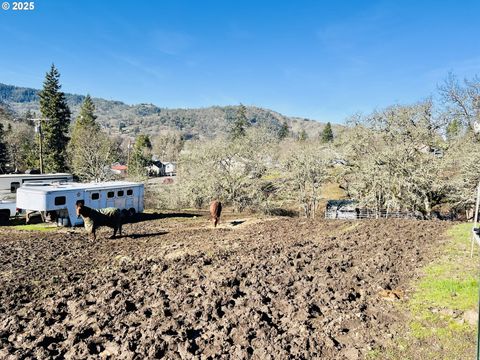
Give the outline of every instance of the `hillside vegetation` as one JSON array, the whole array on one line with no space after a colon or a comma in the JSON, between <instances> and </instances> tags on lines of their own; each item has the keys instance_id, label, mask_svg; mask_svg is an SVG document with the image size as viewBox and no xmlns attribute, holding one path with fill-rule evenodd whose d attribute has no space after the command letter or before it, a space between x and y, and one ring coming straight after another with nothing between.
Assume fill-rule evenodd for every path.
<instances>
[{"instance_id":1,"label":"hillside vegetation","mask_svg":"<svg viewBox=\"0 0 480 360\"><path fill-rule=\"evenodd\" d=\"M213 106L205 108L191 109L174 109L162 108L152 104L143 104L129 105L119 101L115 101L98 98L93 98L96 111L97 120L102 127L108 129L110 133L135 135L139 133L154 135L164 132L181 132L185 139L194 138L212 138L226 134L235 118L238 106ZM309 137L315 137L321 132L326 124L303 118L285 116L272 110L251 106L247 106L246 116L251 124L265 126L273 131L278 131L285 121L293 133L297 134L304 130ZM5 108L15 116L21 117L28 111L39 114L39 90L8 85L0 83L0 106ZM68 105L72 112L72 119L75 119L85 98L83 95L65 94ZM338 132L342 127L336 124L334 131Z\"/></svg>"}]
</instances>

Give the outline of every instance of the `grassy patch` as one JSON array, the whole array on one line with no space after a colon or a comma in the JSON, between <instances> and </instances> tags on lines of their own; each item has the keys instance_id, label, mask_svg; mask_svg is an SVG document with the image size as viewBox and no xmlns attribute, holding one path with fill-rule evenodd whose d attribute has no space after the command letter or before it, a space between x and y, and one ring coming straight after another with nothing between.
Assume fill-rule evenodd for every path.
<instances>
[{"instance_id":1,"label":"grassy patch","mask_svg":"<svg viewBox=\"0 0 480 360\"><path fill-rule=\"evenodd\" d=\"M424 270L425 275L419 282L415 293L410 302L410 307L414 310L431 307L450 309L458 311L475 310L477 305L478 297L478 246L476 246L474 256L470 258L470 238L471 224L466 223L453 226L447 233L451 239L446 245L442 254L435 262L427 266Z\"/></svg>"},{"instance_id":2,"label":"grassy patch","mask_svg":"<svg viewBox=\"0 0 480 360\"><path fill-rule=\"evenodd\" d=\"M43 224L37 224L19 225L13 226L9 228L16 230L35 231L53 231L57 230L57 226L55 225L49 224L45 224L41 223Z\"/></svg>"},{"instance_id":3,"label":"grassy patch","mask_svg":"<svg viewBox=\"0 0 480 360\"><path fill-rule=\"evenodd\" d=\"M341 189L337 183L327 183L322 186L321 191L321 197L328 200L341 199L345 198L346 193L345 192L345 191Z\"/></svg>"},{"instance_id":4,"label":"grassy patch","mask_svg":"<svg viewBox=\"0 0 480 360\"><path fill-rule=\"evenodd\" d=\"M281 172L277 170L272 170L270 171L262 177L263 180L268 181L273 181L281 179L283 175L282 172Z\"/></svg>"},{"instance_id":5,"label":"grassy patch","mask_svg":"<svg viewBox=\"0 0 480 360\"><path fill-rule=\"evenodd\" d=\"M419 285L419 291L414 297L412 306L415 305L422 307L429 304L438 307L465 311L473 308L471 306L476 304L478 281L469 274L465 280L446 278L443 276L449 272L438 273L436 270L435 274L429 274Z\"/></svg>"},{"instance_id":6,"label":"grassy patch","mask_svg":"<svg viewBox=\"0 0 480 360\"><path fill-rule=\"evenodd\" d=\"M344 234L352 231L356 229L361 223L358 221L357 221L342 228L341 229L341 233Z\"/></svg>"},{"instance_id":7,"label":"grassy patch","mask_svg":"<svg viewBox=\"0 0 480 360\"><path fill-rule=\"evenodd\" d=\"M435 261L423 269L423 276L413 284L415 291L409 300L399 306L408 316L408 324L401 330L402 334L395 340L391 347L382 352L374 351L367 358L378 359L465 359L474 357L476 342L476 327L475 318L478 301L478 264L479 252L476 244L473 257L470 257L470 235L472 224L456 224L446 232L450 240L439 252L439 255Z\"/></svg>"}]
</instances>

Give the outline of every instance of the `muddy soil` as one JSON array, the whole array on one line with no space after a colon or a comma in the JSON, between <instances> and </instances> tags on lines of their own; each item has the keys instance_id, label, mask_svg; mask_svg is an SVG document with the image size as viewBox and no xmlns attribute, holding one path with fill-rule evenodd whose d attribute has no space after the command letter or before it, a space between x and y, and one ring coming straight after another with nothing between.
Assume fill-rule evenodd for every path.
<instances>
[{"instance_id":1,"label":"muddy soil","mask_svg":"<svg viewBox=\"0 0 480 360\"><path fill-rule=\"evenodd\" d=\"M47 232L22 232L0 228L0 358L13 359L79 359L96 358L129 359L161 358L172 359L362 359L372 347L377 347L395 335L395 325L399 316L391 301L401 297L408 282L420 265L428 261L434 247L441 243L447 224L439 222L422 222L410 220L370 221L355 222L291 219L231 219L215 229L201 216L193 217L181 214L124 225L126 236L111 240L106 238L111 232L107 229L100 231L98 242L89 242L82 229Z\"/></svg>"}]
</instances>

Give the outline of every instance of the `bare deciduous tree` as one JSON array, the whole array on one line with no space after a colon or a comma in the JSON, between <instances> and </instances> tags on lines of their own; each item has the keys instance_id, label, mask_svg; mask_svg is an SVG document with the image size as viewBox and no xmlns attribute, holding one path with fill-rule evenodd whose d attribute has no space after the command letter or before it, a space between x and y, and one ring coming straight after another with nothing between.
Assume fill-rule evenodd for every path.
<instances>
[{"instance_id":1,"label":"bare deciduous tree","mask_svg":"<svg viewBox=\"0 0 480 360\"><path fill-rule=\"evenodd\" d=\"M18 171L24 171L29 168L33 168L37 167L38 156L37 155L35 140L35 135L33 127L23 122L12 125L11 129L7 134L6 138L7 142L7 146L13 170Z\"/></svg>"},{"instance_id":2,"label":"bare deciduous tree","mask_svg":"<svg viewBox=\"0 0 480 360\"><path fill-rule=\"evenodd\" d=\"M282 186L283 192L297 200L301 206L306 217L315 217L320 197L320 191L321 187L328 177L331 166L333 156L333 152L326 146L322 146L316 142L301 142L292 146L289 153L282 159L282 165L285 181Z\"/></svg>"},{"instance_id":3,"label":"bare deciduous tree","mask_svg":"<svg viewBox=\"0 0 480 360\"><path fill-rule=\"evenodd\" d=\"M477 75L472 79L465 79L462 85L454 75L450 73L442 86L440 86L439 90L442 97L446 117L450 122L454 121L458 121L464 126L468 128L473 129L479 132L480 118L480 79Z\"/></svg>"},{"instance_id":4,"label":"bare deciduous tree","mask_svg":"<svg viewBox=\"0 0 480 360\"><path fill-rule=\"evenodd\" d=\"M429 216L433 205L439 203L444 184L439 181L440 167L440 157L443 141L439 134L443 123L432 115L432 103L429 101L410 106L395 106L374 113L366 117L357 117L353 122L353 127L350 140L346 152L349 162L352 166L346 168L340 179L344 187L348 189L349 195L358 200L361 205L380 211L421 211L425 216Z\"/></svg>"},{"instance_id":5,"label":"bare deciduous tree","mask_svg":"<svg viewBox=\"0 0 480 360\"><path fill-rule=\"evenodd\" d=\"M78 175L81 180L86 181L104 181L112 179L113 175L110 168L112 163L116 160L117 153L115 144L104 132L90 127L78 129L74 151L70 152L71 165L74 173Z\"/></svg>"},{"instance_id":6,"label":"bare deciduous tree","mask_svg":"<svg viewBox=\"0 0 480 360\"><path fill-rule=\"evenodd\" d=\"M448 148L442 161L442 178L446 185L446 191L448 203L453 210L461 211L467 211L474 208L475 203L476 187L480 180L480 144L474 135L470 132L450 143Z\"/></svg>"},{"instance_id":7,"label":"bare deciduous tree","mask_svg":"<svg viewBox=\"0 0 480 360\"><path fill-rule=\"evenodd\" d=\"M215 198L233 206L234 210L241 211L248 207L255 207L261 202L265 193L265 182L262 178L273 158L272 147L276 140L273 136L259 129L252 130L248 129L244 137L232 140L222 139L217 139L208 143L198 142L191 145L180 158L178 176L184 196L189 202L198 207L204 206L208 201Z\"/></svg>"},{"instance_id":8,"label":"bare deciduous tree","mask_svg":"<svg viewBox=\"0 0 480 360\"><path fill-rule=\"evenodd\" d=\"M180 134L181 133L169 133L156 136L152 139L153 153L158 156L161 161L177 161L184 144L184 142Z\"/></svg>"}]
</instances>

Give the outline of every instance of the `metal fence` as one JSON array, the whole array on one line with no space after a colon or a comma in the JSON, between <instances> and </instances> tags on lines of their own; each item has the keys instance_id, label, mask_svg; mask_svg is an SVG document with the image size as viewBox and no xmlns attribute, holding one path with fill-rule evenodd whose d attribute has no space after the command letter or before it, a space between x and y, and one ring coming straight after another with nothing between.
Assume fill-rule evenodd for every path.
<instances>
[{"instance_id":1,"label":"metal fence","mask_svg":"<svg viewBox=\"0 0 480 360\"><path fill-rule=\"evenodd\" d=\"M325 219L348 219L352 220L359 219L367 219L390 218L407 218L414 219L418 218L418 215L412 212L402 212L380 211L378 212L373 210L363 209L359 209L359 211L350 211L328 210L325 213Z\"/></svg>"}]
</instances>

